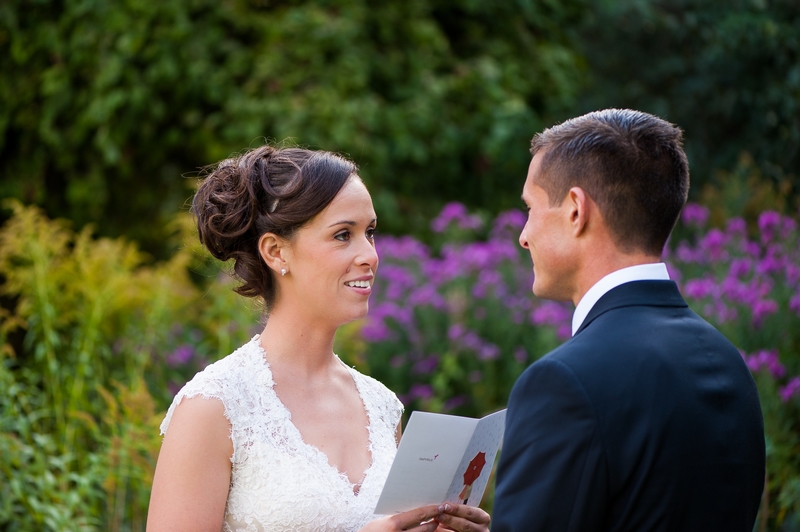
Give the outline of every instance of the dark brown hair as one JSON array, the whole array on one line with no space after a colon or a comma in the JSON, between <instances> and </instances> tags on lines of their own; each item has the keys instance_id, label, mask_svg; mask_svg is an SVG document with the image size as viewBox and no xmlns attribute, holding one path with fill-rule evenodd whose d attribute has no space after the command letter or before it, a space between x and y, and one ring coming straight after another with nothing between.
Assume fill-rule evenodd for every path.
<instances>
[{"instance_id":1,"label":"dark brown hair","mask_svg":"<svg viewBox=\"0 0 800 532\"><path fill-rule=\"evenodd\" d=\"M244 282L234 290L245 297L261 297L268 311L274 302L274 274L262 259L258 250L258 241L264 233L273 233L288 240L292 239L297 230L328 206L352 175L356 175L357 167L353 162L333 153L296 148L278 148L263 146L225 160L206 170L207 176L201 183L193 200L192 209L196 217L200 240L215 258L224 261L234 259L234 275Z\"/></svg>"},{"instance_id":2,"label":"dark brown hair","mask_svg":"<svg viewBox=\"0 0 800 532\"><path fill-rule=\"evenodd\" d=\"M542 152L541 177L536 183L546 191L551 205L559 205L573 186L581 187L597 204L618 246L625 251L637 250L660 256L687 198L689 186L689 167L682 145L682 131L677 127L653 115L633 110L607 109L586 114L548 129L534 136L531 143L531 154Z\"/></svg>"}]
</instances>

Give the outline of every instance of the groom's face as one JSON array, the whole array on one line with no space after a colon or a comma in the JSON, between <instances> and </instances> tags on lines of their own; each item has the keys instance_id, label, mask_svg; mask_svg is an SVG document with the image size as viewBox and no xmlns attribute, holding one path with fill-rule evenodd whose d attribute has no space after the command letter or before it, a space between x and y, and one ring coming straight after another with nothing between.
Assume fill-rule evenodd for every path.
<instances>
[{"instance_id":1,"label":"groom's face","mask_svg":"<svg viewBox=\"0 0 800 532\"><path fill-rule=\"evenodd\" d=\"M539 152L534 157L530 164L526 181L523 190L522 198L528 208L528 218L519 239L520 245L529 250L533 262L534 280L532 290L536 296L547 299L565 301L572 299L573 272L575 267L575 258L572 252L573 242L569 220L569 206L563 200L560 205L551 206L547 192L539 185L545 177L541 172L541 160L544 152Z\"/></svg>"}]
</instances>

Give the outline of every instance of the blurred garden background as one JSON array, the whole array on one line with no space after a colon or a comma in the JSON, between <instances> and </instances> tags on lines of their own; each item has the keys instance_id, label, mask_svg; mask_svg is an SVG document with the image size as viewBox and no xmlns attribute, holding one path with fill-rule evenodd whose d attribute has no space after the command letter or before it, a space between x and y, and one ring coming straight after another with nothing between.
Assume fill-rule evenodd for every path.
<instances>
[{"instance_id":1,"label":"blurred garden background","mask_svg":"<svg viewBox=\"0 0 800 532\"><path fill-rule=\"evenodd\" d=\"M683 127L692 173L691 198L664 256L690 305L738 345L759 386L767 433L767 486L756 530L800 532L800 4L795 0L492 0L158 0L4 0L0 10L0 531L143 530L153 470L160 443L158 426L174 392L199 369L231 352L259 329L259 308L232 293L235 281L198 246L188 206L201 167L267 140L341 152L355 160L373 196L379 219L381 264L369 318L341 329L336 348L343 359L388 384L408 408L478 416L505 406L512 383L524 368L568 337L572 307L533 298L530 260L516 242L524 218L519 197L529 161L528 143L535 132L578 114L605 107L631 107L659 115Z\"/></svg>"}]
</instances>

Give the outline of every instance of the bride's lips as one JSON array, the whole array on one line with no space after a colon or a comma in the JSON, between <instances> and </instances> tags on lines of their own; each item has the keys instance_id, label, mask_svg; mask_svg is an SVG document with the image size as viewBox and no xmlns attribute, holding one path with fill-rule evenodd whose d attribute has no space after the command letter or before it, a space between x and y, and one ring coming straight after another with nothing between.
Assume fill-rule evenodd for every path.
<instances>
[{"instance_id":1,"label":"bride's lips","mask_svg":"<svg viewBox=\"0 0 800 532\"><path fill-rule=\"evenodd\" d=\"M372 290L372 284L374 276L370 275L366 275L358 278L348 280L344 282L345 286L351 289L357 293L361 295L369 295Z\"/></svg>"}]
</instances>

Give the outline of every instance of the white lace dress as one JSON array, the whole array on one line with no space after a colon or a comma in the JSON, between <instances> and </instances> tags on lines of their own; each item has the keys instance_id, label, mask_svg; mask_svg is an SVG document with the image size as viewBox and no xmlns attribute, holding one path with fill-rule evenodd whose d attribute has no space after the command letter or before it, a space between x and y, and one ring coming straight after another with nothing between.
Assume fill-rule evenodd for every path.
<instances>
[{"instance_id":1,"label":"white lace dress","mask_svg":"<svg viewBox=\"0 0 800 532\"><path fill-rule=\"evenodd\" d=\"M178 392L162 423L161 434L166 433L175 408L183 398L198 396L220 400L230 424L233 447L231 481L222 530L255 532L356 531L374 518L373 512L396 451L395 433L402 411L402 405L394 394L378 381L349 368L368 416L369 448L372 458L357 495L347 476L329 464L327 456L316 448L303 442L300 433L291 421L291 414L275 394L272 374L257 336L233 353L201 371Z\"/></svg>"}]
</instances>

